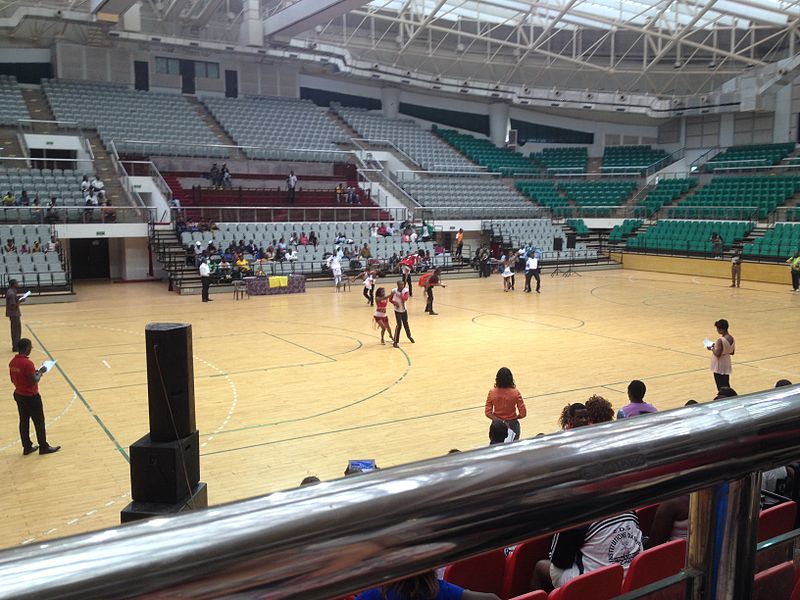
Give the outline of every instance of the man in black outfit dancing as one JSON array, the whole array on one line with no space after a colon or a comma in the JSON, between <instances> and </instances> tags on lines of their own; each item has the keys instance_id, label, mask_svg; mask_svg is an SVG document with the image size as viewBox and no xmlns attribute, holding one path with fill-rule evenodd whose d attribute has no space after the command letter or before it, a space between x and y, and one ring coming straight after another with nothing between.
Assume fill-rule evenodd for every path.
<instances>
[{"instance_id":1,"label":"man in black outfit dancing","mask_svg":"<svg viewBox=\"0 0 800 600\"><path fill-rule=\"evenodd\" d=\"M425 311L430 315L438 315L433 309L434 294L433 296L433 287L439 286L444 288L446 285L442 284L440 278L441 274L441 270L438 266L427 278L425 281L425 290L427 299Z\"/></svg>"},{"instance_id":2,"label":"man in black outfit dancing","mask_svg":"<svg viewBox=\"0 0 800 600\"><path fill-rule=\"evenodd\" d=\"M396 322L396 328L393 341L393 347L398 347L401 328L402 326L405 330L406 335L410 342L414 344L414 340L411 335L408 321L408 317L406 303L409 297L409 289L405 287L403 280L398 280L396 288L392 290L389 300L394 306Z\"/></svg>"}]
</instances>

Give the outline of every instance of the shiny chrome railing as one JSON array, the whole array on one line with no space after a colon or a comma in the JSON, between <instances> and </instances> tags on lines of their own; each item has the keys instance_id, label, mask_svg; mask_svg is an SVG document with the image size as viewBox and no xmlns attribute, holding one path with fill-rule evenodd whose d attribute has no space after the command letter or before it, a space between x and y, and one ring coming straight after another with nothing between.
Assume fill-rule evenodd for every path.
<instances>
[{"instance_id":1,"label":"shiny chrome railing","mask_svg":"<svg viewBox=\"0 0 800 600\"><path fill-rule=\"evenodd\" d=\"M742 599L752 597L760 471L788 463L800 457L800 385L732 399L683 408L456 454L202 510L18 548L0 553L0 598L124 598L128 597L318 599L335 597L559 529L692 492L688 571L697 572L698 597Z\"/></svg>"}]
</instances>

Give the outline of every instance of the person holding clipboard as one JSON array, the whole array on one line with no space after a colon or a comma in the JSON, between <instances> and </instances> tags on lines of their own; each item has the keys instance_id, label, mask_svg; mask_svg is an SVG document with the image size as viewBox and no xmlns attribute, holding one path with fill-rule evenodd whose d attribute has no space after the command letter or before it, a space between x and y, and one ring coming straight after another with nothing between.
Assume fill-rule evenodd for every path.
<instances>
[{"instance_id":1,"label":"person holding clipboard","mask_svg":"<svg viewBox=\"0 0 800 600\"><path fill-rule=\"evenodd\" d=\"M21 314L19 305L27 299L31 294L31 292L27 292L21 296L17 296L18 290L18 283L16 279L10 279L5 298L6 304L6 315L10 320L10 324L12 344L12 352L18 352L18 346L21 334Z\"/></svg>"},{"instance_id":2,"label":"person holding clipboard","mask_svg":"<svg viewBox=\"0 0 800 600\"><path fill-rule=\"evenodd\" d=\"M46 361L38 370L29 357L32 350L31 340L27 338L21 338L18 343L19 352L9 363L10 378L14 386L14 398L17 404L19 416L19 428L21 441L23 448L23 455L29 455L38 449L40 455L54 453L60 450L60 446L49 446L46 437L46 431L42 400L38 390L38 383L42 376L55 365L56 360ZM38 446L33 445L30 436L30 420L34 425Z\"/></svg>"}]
</instances>

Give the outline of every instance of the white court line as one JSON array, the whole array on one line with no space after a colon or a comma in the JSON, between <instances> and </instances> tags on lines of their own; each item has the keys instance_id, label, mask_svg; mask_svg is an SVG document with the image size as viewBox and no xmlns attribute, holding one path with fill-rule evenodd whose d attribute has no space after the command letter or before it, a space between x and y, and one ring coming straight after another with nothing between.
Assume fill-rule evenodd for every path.
<instances>
[{"instance_id":1,"label":"white court line","mask_svg":"<svg viewBox=\"0 0 800 600\"><path fill-rule=\"evenodd\" d=\"M103 359L102 362L107 368L111 369L111 367L107 360Z\"/></svg>"},{"instance_id":2,"label":"white court line","mask_svg":"<svg viewBox=\"0 0 800 600\"><path fill-rule=\"evenodd\" d=\"M48 428L59 420L65 415L75 402L77 398L77 393L74 391L72 397L66 406L62 410L60 413L50 420L46 420L46 428ZM0 446L0 453L10 448L14 447L18 447L21 443L18 439L13 441L9 442L2 446Z\"/></svg>"}]
</instances>

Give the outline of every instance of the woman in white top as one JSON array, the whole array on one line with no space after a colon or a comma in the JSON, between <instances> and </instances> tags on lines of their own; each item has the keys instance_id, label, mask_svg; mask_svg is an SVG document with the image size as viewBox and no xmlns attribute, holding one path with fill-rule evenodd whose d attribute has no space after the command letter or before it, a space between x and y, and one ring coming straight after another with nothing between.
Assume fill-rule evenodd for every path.
<instances>
[{"instance_id":1,"label":"woman in white top","mask_svg":"<svg viewBox=\"0 0 800 600\"><path fill-rule=\"evenodd\" d=\"M726 319L721 319L715 322L715 326L720 337L708 349L712 352L712 356L710 365L715 381L718 390L724 387L730 387L730 375L732 371L732 365L731 356L735 354L735 341L733 336L728 333L729 323Z\"/></svg>"},{"instance_id":2,"label":"woman in white top","mask_svg":"<svg viewBox=\"0 0 800 600\"><path fill-rule=\"evenodd\" d=\"M503 261L503 270L502 274L504 286L504 291L512 291L514 288L514 269L516 256L512 254L512 255Z\"/></svg>"}]
</instances>

